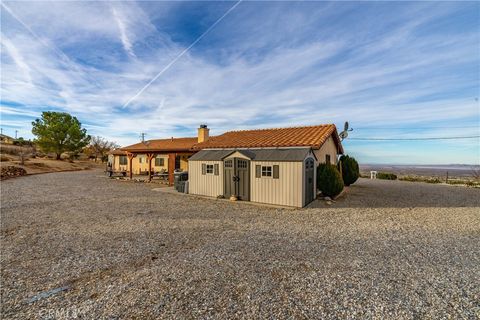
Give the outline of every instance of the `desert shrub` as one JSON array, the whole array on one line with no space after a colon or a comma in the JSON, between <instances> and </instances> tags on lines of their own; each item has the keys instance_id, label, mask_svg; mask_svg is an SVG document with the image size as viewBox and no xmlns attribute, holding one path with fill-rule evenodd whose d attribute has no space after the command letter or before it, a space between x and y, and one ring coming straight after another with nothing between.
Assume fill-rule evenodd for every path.
<instances>
[{"instance_id":1,"label":"desert shrub","mask_svg":"<svg viewBox=\"0 0 480 320\"><path fill-rule=\"evenodd\" d=\"M438 178L436 177L428 177L410 176L403 176L405 177L401 177L398 179L402 181L415 182L419 182L432 183L434 184L443 182Z\"/></svg>"},{"instance_id":2,"label":"desert shrub","mask_svg":"<svg viewBox=\"0 0 480 320\"><path fill-rule=\"evenodd\" d=\"M25 140L23 137L19 137L19 138L13 141L13 145L20 146L27 146L31 147L35 145L34 144L33 142L29 140Z\"/></svg>"},{"instance_id":3,"label":"desert shrub","mask_svg":"<svg viewBox=\"0 0 480 320\"><path fill-rule=\"evenodd\" d=\"M10 161L10 158L6 157L8 156L0 155L0 161L3 162Z\"/></svg>"},{"instance_id":4,"label":"desert shrub","mask_svg":"<svg viewBox=\"0 0 480 320\"><path fill-rule=\"evenodd\" d=\"M480 182L476 181L469 181L465 184L470 187L480 188Z\"/></svg>"},{"instance_id":5,"label":"desert shrub","mask_svg":"<svg viewBox=\"0 0 480 320\"><path fill-rule=\"evenodd\" d=\"M403 181L414 182L418 182L423 181L420 178L412 176L402 176L404 177L400 177L399 180Z\"/></svg>"},{"instance_id":6,"label":"desert shrub","mask_svg":"<svg viewBox=\"0 0 480 320\"><path fill-rule=\"evenodd\" d=\"M24 149L21 147L19 147L11 145L2 145L1 148L1 153L5 154L16 155L20 155L23 151Z\"/></svg>"},{"instance_id":7,"label":"desert shrub","mask_svg":"<svg viewBox=\"0 0 480 320\"><path fill-rule=\"evenodd\" d=\"M397 180L397 175L396 175L393 173L388 173L380 172L377 174L377 178L379 179L390 180Z\"/></svg>"},{"instance_id":8,"label":"desert shrub","mask_svg":"<svg viewBox=\"0 0 480 320\"><path fill-rule=\"evenodd\" d=\"M336 166L328 164L321 164L317 169L317 188L321 191L323 195L331 197L335 197L337 195L343 190L344 186L343 180L341 175Z\"/></svg>"},{"instance_id":9,"label":"desert shrub","mask_svg":"<svg viewBox=\"0 0 480 320\"><path fill-rule=\"evenodd\" d=\"M1 146L0 150L2 154L8 154L12 155L19 156L23 154L30 154L34 152L36 148L32 147L25 146L5 145L1 145Z\"/></svg>"},{"instance_id":10,"label":"desert shrub","mask_svg":"<svg viewBox=\"0 0 480 320\"><path fill-rule=\"evenodd\" d=\"M347 155L342 155L340 159L339 165L341 165L342 171L341 170L342 174L343 181L345 186L348 186L356 182L360 175L359 167L358 163L354 158Z\"/></svg>"}]
</instances>

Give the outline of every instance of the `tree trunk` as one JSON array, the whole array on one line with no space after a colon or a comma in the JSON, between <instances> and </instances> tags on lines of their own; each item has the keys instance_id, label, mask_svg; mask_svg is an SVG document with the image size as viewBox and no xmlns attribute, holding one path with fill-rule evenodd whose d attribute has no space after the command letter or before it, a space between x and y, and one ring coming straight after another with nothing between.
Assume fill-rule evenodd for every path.
<instances>
[{"instance_id":1,"label":"tree trunk","mask_svg":"<svg viewBox=\"0 0 480 320\"><path fill-rule=\"evenodd\" d=\"M61 155L62 154L58 153L56 155L56 160L60 160L61 159Z\"/></svg>"}]
</instances>

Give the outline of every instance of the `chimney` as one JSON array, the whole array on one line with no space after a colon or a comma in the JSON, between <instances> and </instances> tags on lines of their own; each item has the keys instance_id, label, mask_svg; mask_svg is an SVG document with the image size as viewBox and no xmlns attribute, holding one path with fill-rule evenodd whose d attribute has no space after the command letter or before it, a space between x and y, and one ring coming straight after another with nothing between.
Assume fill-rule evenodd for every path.
<instances>
[{"instance_id":1,"label":"chimney","mask_svg":"<svg viewBox=\"0 0 480 320\"><path fill-rule=\"evenodd\" d=\"M199 128L198 129L198 143L204 142L208 140L209 138L209 129L206 124L201 124Z\"/></svg>"}]
</instances>

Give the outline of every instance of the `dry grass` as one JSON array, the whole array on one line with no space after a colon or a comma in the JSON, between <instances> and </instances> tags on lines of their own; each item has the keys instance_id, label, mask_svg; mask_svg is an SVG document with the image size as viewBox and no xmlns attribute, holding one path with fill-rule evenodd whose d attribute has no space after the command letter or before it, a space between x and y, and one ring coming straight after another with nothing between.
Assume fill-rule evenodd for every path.
<instances>
[{"instance_id":1,"label":"dry grass","mask_svg":"<svg viewBox=\"0 0 480 320\"><path fill-rule=\"evenodd\" d=\"M28 175L53 172L70 171L83 170L95 168L103 168L104 165L86 160L86 161L55 160L54 158L50 158L46 156L39 157L35 147L27 146L19 146L4 144L0 144L0 167L13 166L19 167L25 169Z\"/></svg>"},{"instance_id":2,"label":"dry grass","mask_svg":"<svg viewBox=\"0 0 480 320\"><path fill-rule=\"evenodd\" d=\"M19 167L25 169L28 175L32 174L36 174L54 172L71 171L92 169L97 168L104 168L104 164L97 163L90 161L77 161L57 160L45 158L26 158L22 164L20 157L13 156L9 155L2 155L3 159L0 163L0 167L13 166Z\"/></svg>"},{"instance_id":3,"label":"dry grass","mask_svg":"<svg viewBox=\"0 0 480 320\"><path fill-rule=\"evenodd\" d=\"M0 153L3 155L7 154L16 156L20 156L21 154L30 155L36 152L34 147L24 146L18 146L6 144L0 144Z\"/></svg>"}]
</instances>

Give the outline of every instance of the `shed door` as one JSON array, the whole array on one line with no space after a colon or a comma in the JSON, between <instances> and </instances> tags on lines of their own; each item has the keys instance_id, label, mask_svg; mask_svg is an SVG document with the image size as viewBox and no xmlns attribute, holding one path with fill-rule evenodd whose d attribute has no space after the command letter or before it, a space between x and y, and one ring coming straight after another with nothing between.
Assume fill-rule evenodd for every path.
<instances>
[{"instance_id":1,"label":"shed door","mask_svg":"<svg viewBox=\"0 0 480 320\"><path fill-rule=\"evenodd\" d=\"M250 161L248 160L237 158L229 159L224 161L224 197L228 198L234 194L238 199L247 201L249 200L250 182L250 177L249 173Z\"/></svg>"},{"instance_id":2,"label":"shed door","mask_svg":"<svg viewBox=\"0 0 480 320\"><path fill-rule=\"evenodd\" d=\"M305 206L314 200L314 191L315 193L314 186L314 160L310 158L305 161Z\"/></svg>"},{"instance_id":3,"label":"shed door","mask_svg":"<svg viewBox=\"0 0 480 320\"><path fill-rule=\"evenodd\" d=\"M235 158L236 174L237 180L236 178L237 188L237 197L241 200L249 201L249 192L250 182L249 167L250 161L243 159Z\"/></svg>"},{"instance_id":4,"label":"shed door","mask_svg":"<svg viewBox=\"0 0 480 320\"><path fill-rule=\"evenodd\" d=\"M235 160L231 159L229 160L225 160L224 163L224 197L226 198L230 198L230 196L235 195L235 191L234 176L235 178L234 169L234 161Z\"/></svg>"}]
</instances>

